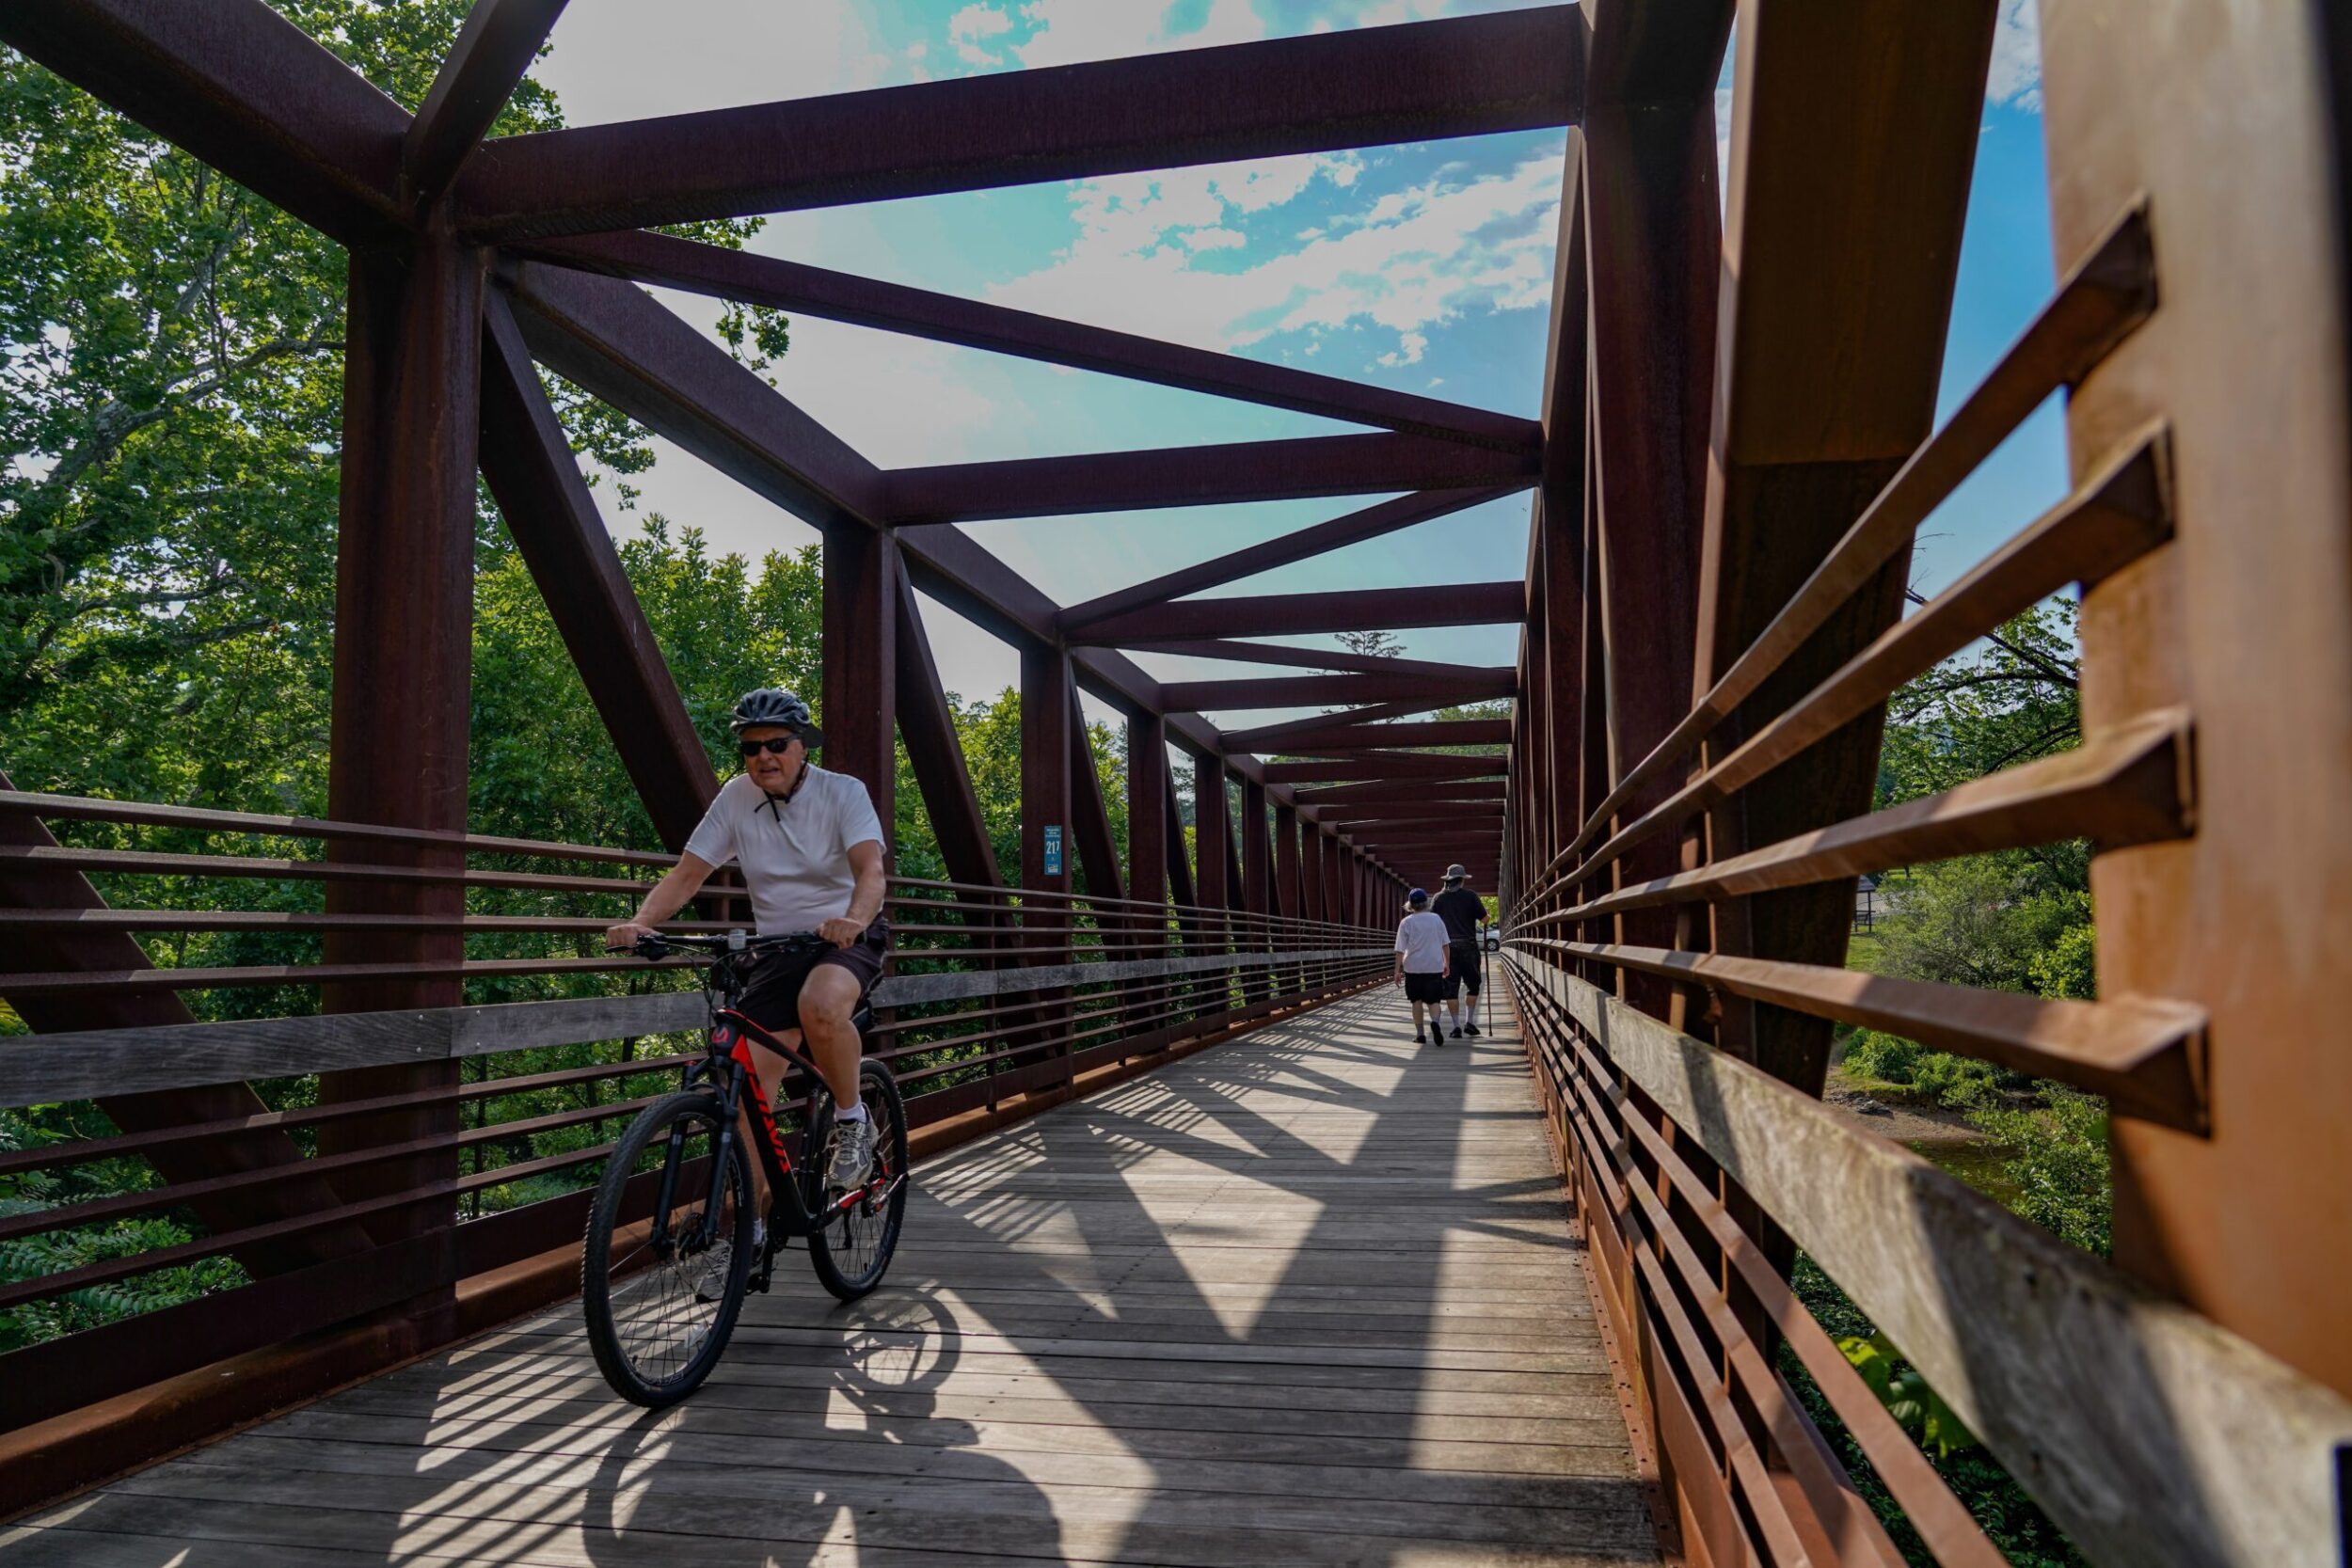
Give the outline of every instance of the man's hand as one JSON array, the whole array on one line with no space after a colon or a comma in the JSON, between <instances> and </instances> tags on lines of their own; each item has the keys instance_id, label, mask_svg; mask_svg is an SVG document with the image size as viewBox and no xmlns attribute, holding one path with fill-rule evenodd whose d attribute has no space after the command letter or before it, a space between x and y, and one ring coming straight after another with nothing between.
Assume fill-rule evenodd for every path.
<instances>
[{"instance_id":1,"label":"man's hand","mask_svg":"<svg viewBox=\"0 0 2352 1568\"><path fill-rule=\"evenodd\" d=\"M653 927L633 922L609 927L604 934L608 951L623 951L632 948L639 940L656 934Z\"/></svg>"},{"instance_id":2,"label":"man's hand","mask_svg":"<svg viewBox=\"0 0 2352 1568\"><path fill-rule=\"evenodd\" d=\"M826 920L818 927L818 934L837 948L846 949L863 938L866 927L857 922L845 916Z\"/></svg>"}]
</instances>

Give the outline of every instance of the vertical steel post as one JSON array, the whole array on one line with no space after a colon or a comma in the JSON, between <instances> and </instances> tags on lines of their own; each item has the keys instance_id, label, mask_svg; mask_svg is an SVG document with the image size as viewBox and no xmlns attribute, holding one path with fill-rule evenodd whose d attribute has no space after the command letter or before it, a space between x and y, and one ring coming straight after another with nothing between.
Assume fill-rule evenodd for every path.
<instances>
[{"instance_id":1,"label":"vertical steel post","mask_svg":"<svg viewBox=\"0 0 2352 1568\"><path fill-rule=\"evenodd\" d=\"M1663 738L1689 707L1694 653L1698 567L1721 257L1712 71L1685 72L1693 95L1591 105L1582 140L1587 246L1593 299L1591 388L1597 438L1593 467L1602 547L1602 627L1608 648L1609 777L1619 778ZM1666 876L1680 868L1679 846L1663 834L1622 857L1612 870L1618 887ZM1634 945L1674 946L1676 912L1663 907L1619 915L1615 941ZM1619 973L1620 994L1656 1016L1681 1022L1678 991L1661 977ZM1665 798L1677 782L1668 776L1627 803L1628 820Z\"/></svg>"},{"instance_id":2,"label":"vertical steel post","mask_svg":"<svg viewBox=\"0 0 2352 1568\"><path fill-rule=\"evenodd\" d=\"M823 540L823 604L822 721L826 741L822 766L864 782L885 830L885 863L895 867L898 587L901 575L897 544L889 535L853 524L836 523L826 529Z\"/></svg>"},{"instance_id":3,"label":"vertical steel post","mask_svg":"<svg viewBox=\"0 0 2352 1568\"><path fill-rule=\"evenodd\" d=\"M1035 643L1021 652L1022 815L1021 838L1025 962L1036 966L1072 961L1074 906L1067 896L1073 888L1072 869L1076 850L1073 831L1072 719L1075 706L1071 663L1065 649ZM1059 990L1038 992L1037 1033L1029 1040L1068 1032L1070 992Z\"/></svg>"},{"instance_id":4,"label":"vertical steel post","mask_svg":"<svg viewBox=\"0 0 2352 1568\"><path fill-rule=\"evenodd\" d=\"M1203 911L1203 951L1217 956L1229 951L1230 920L1227 915L1230 897L1225 847L1229 839L1226 783L1222 757L1198 752L1194 758L1195 878L1198 904ZM1232 990L1230 974L1213 970L1204 975L1202 991L1213 1011L1223 1012L1231 1006Z\"/></svg>"},{"instance_id":5,"label":"vertical steel post","mask_svg":"<svg viewBox=\"0 0 2352 1568\"><path fill-rule=\"evenodd\" d=\"M486 272L484 253L429 232L404 256L356 250L350 259L327 815L341 820L460 832L467 827L482 311ZM321 1075L319 1100L329 1102L429 1090L447 1094L414 1109L324 1123L316 1135L322 1155L456 1133L458 1063L344 1069ZM327 883L329 913L391 912L454 920L465 912L460 849L330 841L331 860L429 867L450 875L437 883ZM324 942L325 962L455 964L464 958L464 936L453 925L439 931L329 932ZM465 1000L462 979L449 974L323 986L322 1011L346 1012L455 1006ZM346 1201L454 1181L460 1165L454 1138L439 1149L340 1176L336 1189ZM380 1243L454 1226L457 1203L446 1196L372 1217L366 1227ZM402 1314L420 1346L453 1331L453 1295L448 1287Z\"/></svg>"},{"instance_id":6,"label":"vertical steel post","mask_svg":"<svg viewBox=\"0 0 2352 1568\"><path fill-rule=\"evenodd\" d=\"M1168 842L1167 729L1164 717L1136 710L1126 720L1127 828L1128 833L1127 895L1146 907L1136 912L1133 956L1141 959L1164 957L1168 951ZM1139 1003L1130 1012L1134 1021L1172 1005L1176 990L1172 981L1146 981L1133 988L1138 994L1157 1001ZM1131 1022L1130 1028L1146 1026Z\"/></svg>"},{"instance_id":7,"label":"vertical steel post","mask_svg":"<svg viewBox=\"0 0 2352 1568\"><path fill-rule=\"evenodd\" d=\"M1299 837L1300 825L1295 805L1283 802L1274 807L1274 906L1282 922L1273 943L1279 948L1295 948L1295 930L1303 910L1303 859ZM1303 971L1287 966L1279 972L1279 990L1296 991L1303 984Z\"/></svg>"},{"instance_id":8,"label":"vertical steel post","mask_svg":"<svg viewBox=\"0 0 2352 1568\"><path fill-rule=\"evenodd\" d=\"M2160 418L2170 432L2174 541L2093 588L2081 609L2083 725L2093 737L2151 711L2184 705L2197 725L2195 838L2107 852L2092 862L2101 994L2186 997L2210 1011L2210 1137L2113 1118L2116 1262L2336 1390L2352 1396L2352 1341L2343 1309L2352 1287L2352 1054L2340 1047L2352 979L2352 831L2343 775L2352 738L2352 309L2347 301L2346 198L2344 64L2317 48L2342 9L2317 0L2217 7L2192 0L2047 0L2042 24L2056 261L2072 267L2135 201L2148 201L2162 297L2154 315L2079 387L2067 410L2072 470L2081 479ZM2227 105L2227 112L2182 114L2182 104Z\"/></svg>"},{"instance_id":9,"label":"vertical steel post","mask_svg":"<svg viewBox=\"0 0 2352 1568\"><path fill-rule=\"evenodd\" d=\"M1262 781L1243 780L1240 830L1242 871L1241 893L1249 936L1246 945L1252 950L1264 951L1269 919L1274 912L1267 795ZM1265 1001L1272 993L1273 975L1269 970L1262 968L1247 972L1250 977L1244 991L1253 1005Z\"/></svg>"}]
</instances>

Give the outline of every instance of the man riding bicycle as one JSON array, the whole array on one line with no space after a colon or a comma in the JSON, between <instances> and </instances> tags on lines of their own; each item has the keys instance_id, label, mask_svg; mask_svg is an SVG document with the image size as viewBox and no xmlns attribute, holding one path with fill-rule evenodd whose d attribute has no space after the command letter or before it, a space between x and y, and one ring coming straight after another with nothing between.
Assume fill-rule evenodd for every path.
<instances>
[{"instance_id":1,"label":"man riding bicycle","mask_svg":"<svg viewBox=\"0 0 2352 1568\"><path fill-rule=\"evenodd\" d=\"M713 871L732 860L739 864L751 897L758 935L813 931L832 945L811 951L779 951L763 959L739 1002L739 1011L789 1046L800 1037L833 1096L834 1122L826 1158L828 1186L847 1192L866 1182L875 1150L872 1126L859 1090L862 1044L852 1018L880 975L888 945L889 925L881 915L885 891L883 831L866 785L856 778L816 768L806 754L824 743L806 703L788 691L767 687L743 694L731 716L745 772L723 784L672 870L649 892L631 920L606 930L608 947L629 948L696 896ZM767 1103L775 1104L787 1060L747 1039ZM759 1213L767 1211L765 1181L754 1162ZM741 1136L750 1144L749 1117L743 1116Z\"/></svg>"}]
</instances>

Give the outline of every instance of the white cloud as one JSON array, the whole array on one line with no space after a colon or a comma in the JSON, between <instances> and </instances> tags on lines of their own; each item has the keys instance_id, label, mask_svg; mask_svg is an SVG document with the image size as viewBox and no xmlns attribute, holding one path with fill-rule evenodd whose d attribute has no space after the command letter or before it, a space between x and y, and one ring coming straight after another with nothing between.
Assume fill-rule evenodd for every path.
<instances>
[{"instance_id":1,"label":"white cloud","mask_svg":"<svg viewBox=\"0 0 2352 1568\"><path fill-rule=\"evenodd\" d=\"M1421 362L1429 341L1424 334L1415 331L1406 331L1400 334L1398 350L1382 354L1376 361L1382 366L1391 368Z\"/></svg>"},{"instance_id":2,"label":"white cloud","mask_svg":"<svg viewBox=\"0 0 2352 1568\"><path fill-rule=\"evenodd\" d=\"M671 0L657 9L634 0L572 0L551 36L553 50L533 74L557 91L571 123L582 125L861 89L911 78L910 61L882 47L866 23L865 0L798 0L787 7L766 0Z\"/></svg>"},{"instance_id":3,"label":"white cloud","mask_svg":"<svg viewBox=\"0 0 2352 1568\"><path fill-rule=\"evenodd\" d=\"M2037 0L2001 0L1988 84L1988 99L1995 104L2010 104L2028 112L2038 112L2041 106L2041 54Z\"/></svg>"},{"instance_id":4,"label":"white cloud","mask_svg":"<svg viewBox=\"0 0 2352 1568\"><path fill-rule=\"evenodd\" d=\"M1250 0L1213 0L1200 28L1170 33L1168 24L1181 19L1184 8L1160 0L1147 5L1136 0L1031 0L1021 8L1023 17L1036 25L1036 32L1014 51L1024 66L1034 68L1117 58L1180 48L1196 48L1259 40L1268 34Z\"/></svg>"},{"instance_id":5,"label":"white cloud","mask_svg":"<svg viewBox=\"0 0 2352 1568\"><path fill-rule=\"evenodd\" d=\"M1236 230L1224 228L1206 228L1183 231L1179 237L1193 251L1245 247L1248 243L1247 236Z\"/></svg>"},{"instance_id":6,"label":"white cloud","mask_svg":"<svg viewBox=\"0 0 2352 1568\"><path fill-rule=\"evenodd\" d=\"M1283 333L1373 326L1395 334L1379 363L1414 364L1426 353L1428 329L1469 309L1540 309L1548 306L1561 171L1559 155L1549 149L1502 172L1480 173L1454 165L1416 187L1384 193L1363 214L1308 230L1291 248L1242 268L1196 269L1194 259L1197 234L1224 232L1231 214L1281 206L1305 193L1318 178L1352 183L1362 166L1356 160L1304 158L1084 182L1073 187L1071 204L1080 235L1051 265L991 291L1004 302L1227 351Z\"/></svg>"},{"instance_id":7,"label":"white cloud","mask_svg":"<svg viewBox=\"0 0 2352 1568\"><path fill-rule=\"evenodd\" d=\"M1013 20L1003 11L983 4L970 4L951 15L947 24L948 38L959 57L968 64L977 66L998 66L1004 63L1003 55L987 47L984 40L998 38L1013 29Z\"/></svg>"}]
</instances>

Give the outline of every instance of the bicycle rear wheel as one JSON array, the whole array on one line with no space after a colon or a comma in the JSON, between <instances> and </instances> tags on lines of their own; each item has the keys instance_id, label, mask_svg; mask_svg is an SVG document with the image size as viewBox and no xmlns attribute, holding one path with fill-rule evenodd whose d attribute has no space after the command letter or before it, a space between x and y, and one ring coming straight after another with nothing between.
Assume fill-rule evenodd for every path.
<instances>
[{"instance_id":1,"label":"bicycle rear wheel","mask_svg":"<svg viewBox=\"0 0 2352 1568\"><path fill-rule=\"evenodd\" d=\"M611 1154L587 1222L582 1262L582 1302L589 1343L599 1368L617 1394L643 1406L661 1407L688 1395L708 1375L732 1335L752 1267L754 1216L747 1157L739 1140L728 1140L726 1169L717 1188L719 1211L707 1242L701 1234L712 1198L711 1167L722 1128L720 1101L706 1091L686 1091L666 1097L640 1113ZM660 1185L666 1180L672 1190L667 1216L652 1214Z\"/></svg>"},{"instance_id":2,"label":"bicycle rear wheel","mask_svg":"<svg viewBox=\"0 0 2352 1568\"><path fill-rule=\"evenodd\" d=\"M895 1253L908 1196L908 1144L903 1101L894 1076L884 1064L867 1060L861 1065L861 1097L876 1133L874 1165L861 1197L834 1211L809 1239L810 1259L820 1284L843 1302L858 1299L880 1285ZM829 1096L818 1096L825 1103L812 1148L823 1150L832 1122ZM824 1198L836 1202L845 1195L827 1193Z\"/></svg>"}]
</instances>

